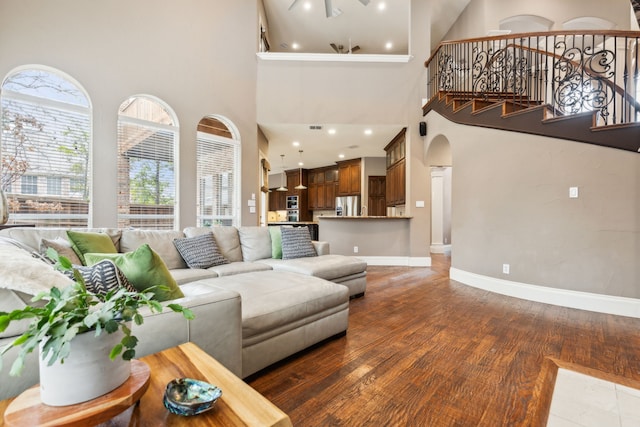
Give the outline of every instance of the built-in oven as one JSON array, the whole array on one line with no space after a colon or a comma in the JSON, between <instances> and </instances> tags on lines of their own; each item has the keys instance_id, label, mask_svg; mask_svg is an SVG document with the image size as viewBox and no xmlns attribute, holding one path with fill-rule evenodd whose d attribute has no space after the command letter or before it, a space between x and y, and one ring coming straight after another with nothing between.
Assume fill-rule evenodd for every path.
<instances>
[{"instance_id":1,"label":"built-in oven","mask_svg":"<svg viewBox=\"0 0 640 427\"><path fill-rule=\"evenodd\" d=\"M294 209L292 210L298 209L298 196L294 196L287 196L286 203L287 210L289 210Z\"/></svg>"},{"instance_id":2,"label":"built-in oven","mask_svg":"<svg viewBox=\"0 0 640 427\"><path fill-rule=\"evenodd\" d=\"M299 211L297 210L292 210L287 210L287 222L298 222L299 220Z\"/></svg>"}]
</instances>

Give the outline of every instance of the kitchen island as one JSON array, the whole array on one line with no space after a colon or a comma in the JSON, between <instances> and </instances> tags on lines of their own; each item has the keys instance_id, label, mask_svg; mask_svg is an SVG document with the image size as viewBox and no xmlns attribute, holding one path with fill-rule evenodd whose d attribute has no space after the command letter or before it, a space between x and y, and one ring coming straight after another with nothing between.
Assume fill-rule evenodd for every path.
<instances>
[{"instance_id":1,"label":"kitchen island","mask_svg":"<svg viewBox=\"0 0 640 427\"><path fill-rule=\"evenodd\" d=\"M316 217L322 225L322 240L330 243L330 253L355 256L363 258L371 265L411 265L409 249L410 245L410 216L320 216Z\"/></svg>"}]
</instances>

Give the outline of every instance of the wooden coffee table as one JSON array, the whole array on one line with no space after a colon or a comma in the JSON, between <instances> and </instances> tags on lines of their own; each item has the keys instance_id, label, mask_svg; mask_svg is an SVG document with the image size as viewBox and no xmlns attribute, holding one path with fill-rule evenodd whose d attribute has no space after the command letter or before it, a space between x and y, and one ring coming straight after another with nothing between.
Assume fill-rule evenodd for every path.
<instances>
[{"instance_id":1,"label":"wooden coffee table","mask_svg":"<svg viewBox=\"0 0 640 427\"><path fill-rule=\"evenodd\" d=\"M123 426L158 426L163 425L196 427L201 426L267 426L288 427L293 425L287 415L193 343L187 343L139 359L147 364L151 371L148 389L137 404L111 420L106 425L110 427ZM184 417L172 414L163 405L162 399L166 385L173 378L186 377L203 380L219 387L223 393L211 410L192 417ZM0 401L0 414L4 412L11 400ZM0 418L0 427L4 423Z\"/></svg>"}]
</instances>

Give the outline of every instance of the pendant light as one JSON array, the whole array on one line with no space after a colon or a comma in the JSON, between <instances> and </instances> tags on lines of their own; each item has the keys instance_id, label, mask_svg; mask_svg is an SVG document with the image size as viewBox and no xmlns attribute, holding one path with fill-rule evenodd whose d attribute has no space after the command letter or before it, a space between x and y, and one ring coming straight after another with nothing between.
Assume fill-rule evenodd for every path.
<instances>
[{"instance_id":1,"label":"pendant light","mask_svg":"<svg viewBox=\"0 0 640 427\"><path fill-rule=\"evenodd\" d=\"M284 154L281 154L282 166L281 179L281 183L280 187L277 188L276 191L282 191L280 192L288 191L288 189L285 184L286 184L284 160Z\"/></svg>"},{"instance_id":2,"label":"pendant light","mask_svg":"<svg viewBox=\"0 0 640 427\"><path fill-rule=\"evenodd\" d=\"M302 168L301 166L303 165L302 158L302 154L303 150L299 150L300 162L299 160L300 172L300 184L294 187L297 190L304 190L308 188L302 184Z\"/></svg>"}]
</instances>

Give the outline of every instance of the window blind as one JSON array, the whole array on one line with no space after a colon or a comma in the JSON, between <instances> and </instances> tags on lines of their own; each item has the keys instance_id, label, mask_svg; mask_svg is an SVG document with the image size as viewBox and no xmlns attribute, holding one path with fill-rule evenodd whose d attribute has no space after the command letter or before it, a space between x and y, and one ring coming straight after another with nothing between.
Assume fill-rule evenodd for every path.
<instances>
[{"instance_id":1,"label":"window blind","mask_svg":"<svg viewBox=\"0 0 640 427\"><path fill-rule=\"evenodd\" d=\"M153 99L142 97L132 97L120 106L118 122L118 228L172 229L176 228L176 182L175 153L177 149L178 129L173 118L173 114L169 109Z\"/></svg>"},{"instance_id":2,"label":"window blind","mask_svg":"<svg viewBox=\"0 0 640 427\"><path fill-rule=\"evenodd\" d=\"M197 136L197 192L198 196L197 217L198 226L227 225L239 225L240 185L240 143L236 140L198 131Z\"/></svg>"},{"instance_id":3,"label":"window blind","mask_svg":"<svg viewBox=\"0 0 640 427\"><path fill-rule=\"evenodd\" d=\"M62 75L52 71L40 69L25 69L13 74L6 79L0 91L1 132L0 138L1 184L9 199L10 211L10 223L60 227L85 227L89 225L90 182L91 112L89 100L79 86Z\"/></svg>"}]
</instances>

